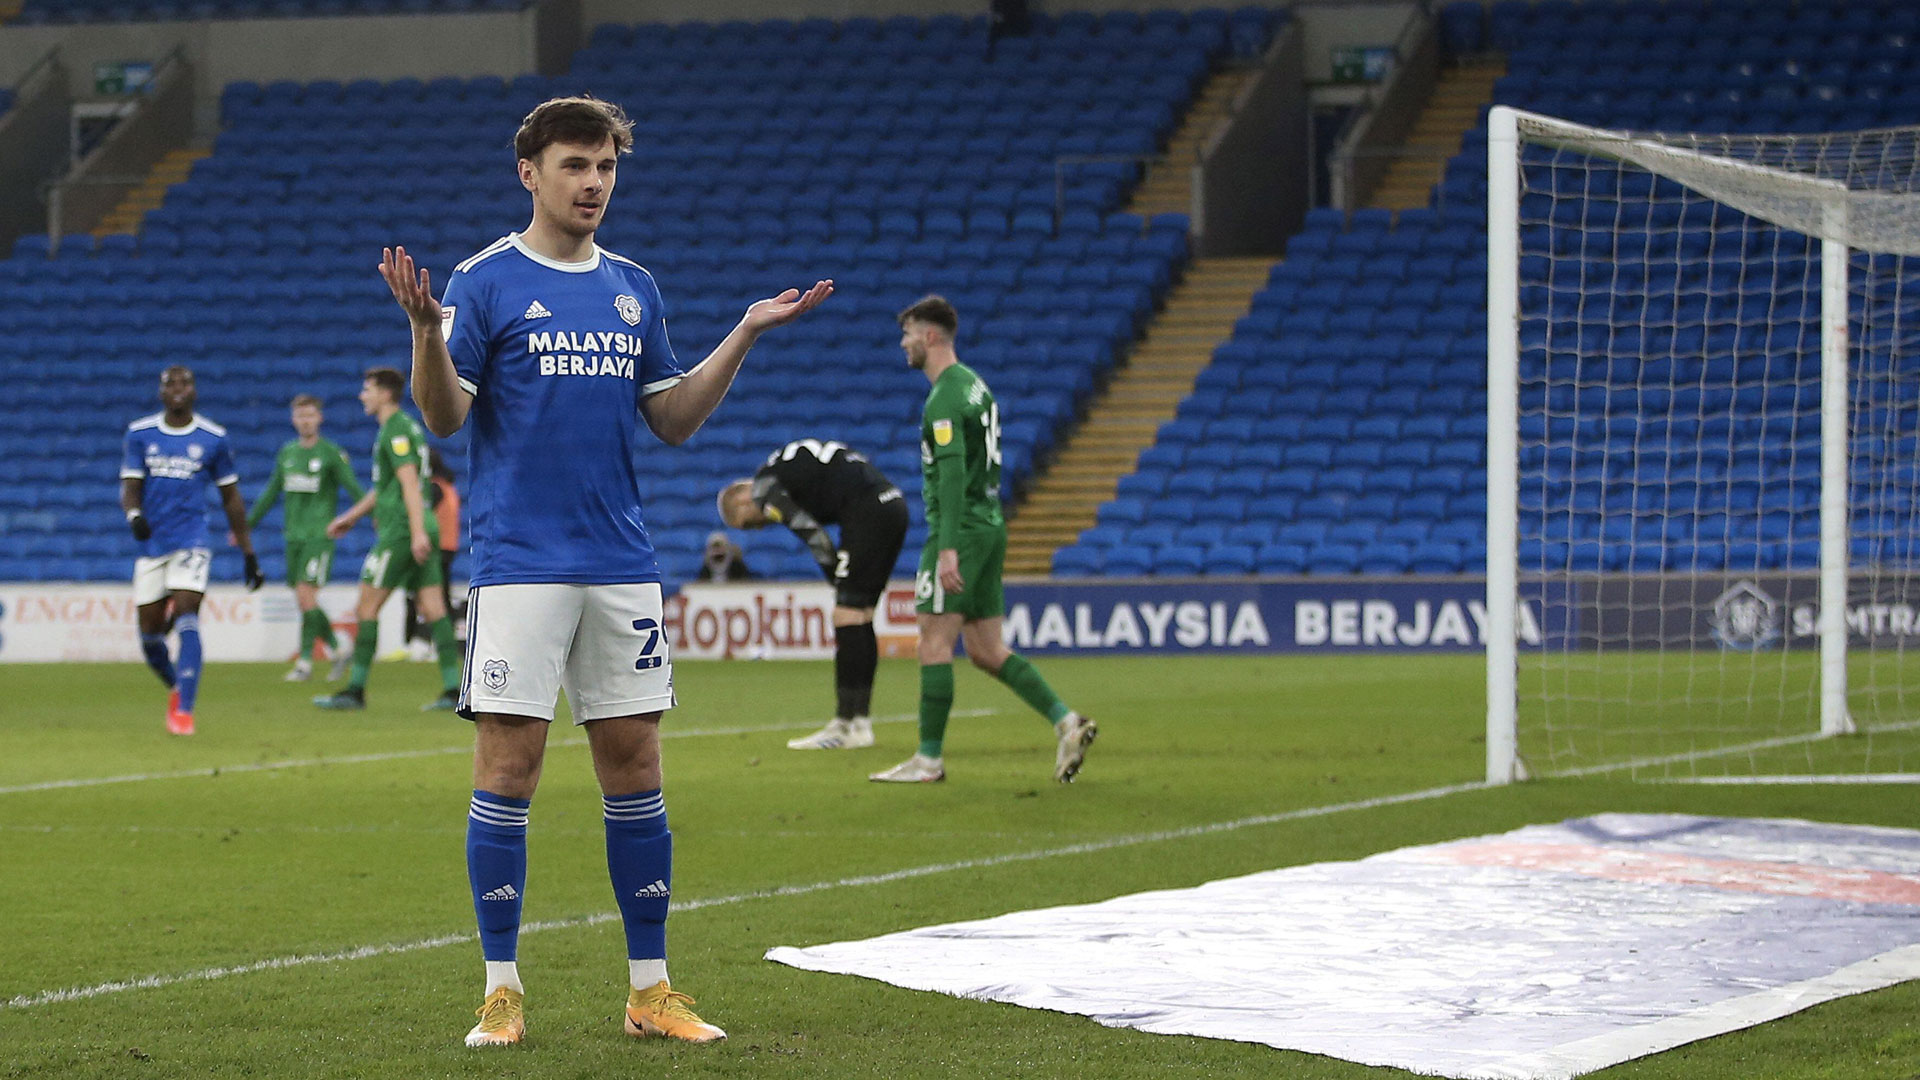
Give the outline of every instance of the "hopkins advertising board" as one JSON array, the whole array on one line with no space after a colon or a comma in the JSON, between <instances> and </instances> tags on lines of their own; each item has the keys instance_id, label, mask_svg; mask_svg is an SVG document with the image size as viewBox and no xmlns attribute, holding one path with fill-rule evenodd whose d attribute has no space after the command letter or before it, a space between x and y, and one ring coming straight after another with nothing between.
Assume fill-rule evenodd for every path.
<instances>
[{"instance_id":1,"label":"hopkins advertising board","mask_svg":"<svg viewBox=\"0 0 1920 1080\"><path fill-rule=\"evenodd\" d=\"M0 584L0 662L141 662L142 656L130 584L78 583L74 584ZM290 589L272 584L252 593L237 585L212 585L201 603L200 622L204 656L210 662L289 661L298 647L299 614ZM321 590L321 606L351 641L357 585L337 584ZM400 642L404 604L393 598L381 613L381 638L390 644Z\"/></svg>"},{"instance_id":2,"label":"hopkins advertising board","mask_svg":"<svg viewBox=\"0 0 1920 1080\"><path fill-rule=\"evenodd\" d=\"M825 582L745 582L688 584L664 601L663 623L674 659L825 659L833 657L833 589ZM883 597L875 621L876 640L882 656L911 656L917 641L912 583L894 582Z\"/></svg>"}]
</instances>

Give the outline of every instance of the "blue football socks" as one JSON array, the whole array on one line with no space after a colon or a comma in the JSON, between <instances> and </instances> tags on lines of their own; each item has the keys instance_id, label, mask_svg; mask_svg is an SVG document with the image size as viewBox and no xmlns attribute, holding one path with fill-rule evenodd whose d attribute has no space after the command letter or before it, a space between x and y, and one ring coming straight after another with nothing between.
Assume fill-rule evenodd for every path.
<instances>
[{"instance_id":1,"label":"blue football socks","mask_svg":"<svg viewBox=\"0 0 1920 1080\"><path fill-rule=\"evenodd\" d=\"M517 959L517 939L520 926L527 867L526 831L530 801L475 790L471 798L467 836L467 866L485 961L513 961Z\"/></svg>"},{"instance_id":2,"label":"blue football socks","mask_svg":"<svg viewBox=\"0 0 1920 1080\"><path fill-rule=\"evenodd\" d=\"M154 634L140 633L141 647L147 664L158 676L167 687L172 688L176 683L175 669L168 652L165 634Z\"/></svg>"},{"instance_id":3,"label":"blue football socks","mask_svg":"<svg viewBox=\"0 0 1920 1080\"><path fill-rule=\"evenodd\" d=\"M610 876L624 923L630 960L665 959L665 924L670 898L672 843L661 791L654 790L621 796L603 797L607 854Z\"/></svg>"},{"instance_id":4,"label":"blue football socks","mask_svg":"<svg viewBox=\"0 0 1920 1080\"><path fill-rule=\"evenodd\" d=\"M202 648L197 613L179 615L175 622L175 628L179 637L179 653L177 669L177 685L179 690L181 710L188 713L193 711L200 679L202 663Z\"/></svg>"}]
</instances>

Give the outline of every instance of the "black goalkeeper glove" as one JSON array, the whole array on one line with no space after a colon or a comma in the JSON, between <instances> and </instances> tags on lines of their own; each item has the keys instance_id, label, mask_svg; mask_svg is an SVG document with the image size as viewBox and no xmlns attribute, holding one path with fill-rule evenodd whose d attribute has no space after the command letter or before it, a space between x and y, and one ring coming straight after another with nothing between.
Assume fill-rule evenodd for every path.
<instances>
[{"instance_id":1,"label":"black goalkeeper glove","mask_svg":"<svg viewBox=\"0 0 1920 1080\"><path fill-rule=\"evenodd\" d=\"M133 536L138 541L144 542L152 537L152 527L140 511L135 510L127 513L127 520Z\"/></svg>"},{"instance_id":2,"label":"black goalkeeper glove","mask_svg":"<svg viewBox=\"0 0 1920 1080\"><path fill-rule=\"evenodd\" d=\"M261 570L256 555L248 552L244 557L244 564L243 577L248 591L255 591L262 587L265 582L265 577Z\"/></svg>"}]
</instances>

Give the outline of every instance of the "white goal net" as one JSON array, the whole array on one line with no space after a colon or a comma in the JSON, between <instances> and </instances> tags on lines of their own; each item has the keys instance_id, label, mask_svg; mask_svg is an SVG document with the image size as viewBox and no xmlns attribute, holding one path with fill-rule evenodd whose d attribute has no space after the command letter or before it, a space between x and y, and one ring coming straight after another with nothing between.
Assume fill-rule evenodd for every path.
<instances>
[{"instance_id":1,"label":"white goal net","mask_svg":"<svg viewBox=\"0 0 1920 1080\"><path fill-rule=\"evenodd\" d=\"M1920 237L1920 129L1820 135L1658 135L1604 131L1498 107L1490 118L1488 607L1496 620L1524 605L1539 639L1516 644L1510 627L1489 625L1488 780L1609 773L1656 779L1883 779L1920 770L1920 327Z\"/></svg>"}]
</instances>

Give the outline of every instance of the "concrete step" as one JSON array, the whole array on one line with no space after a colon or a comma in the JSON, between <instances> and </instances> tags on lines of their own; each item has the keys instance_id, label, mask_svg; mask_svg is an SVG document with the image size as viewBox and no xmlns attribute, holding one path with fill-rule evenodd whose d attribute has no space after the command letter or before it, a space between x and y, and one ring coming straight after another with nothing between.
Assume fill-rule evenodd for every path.
<instances>
[{"instance_id":1,"label":"concrete step","mask_svg":"<svg viewBox=\"0 0 1920 1080\"><path fill-rule=\"evenodd\" d=\"M1091 501L1075 501L1050 509L1030 504L1022 508L1015 520L1021 540L1031 540L1044 535L1048 536L1063 534L1070 538L1093 522L1098 503Z\"/></svg>"},{"instance_id":2,"label":"concrete step","mask_svg":"<svg viewBox=\"0 0 1920 1080\"><path fill-rule=\"evenodd\" d=\"M1076 486L1098 480L1111 474L1111 470L1119 468L1131 468L1143 443L1133 441L1084 445L1077 439L1054 463L1046 475L1051 478L1057 471L1063 479L1076 482Z\"/></svg>"}]
</instances>

